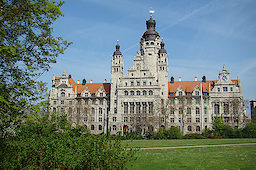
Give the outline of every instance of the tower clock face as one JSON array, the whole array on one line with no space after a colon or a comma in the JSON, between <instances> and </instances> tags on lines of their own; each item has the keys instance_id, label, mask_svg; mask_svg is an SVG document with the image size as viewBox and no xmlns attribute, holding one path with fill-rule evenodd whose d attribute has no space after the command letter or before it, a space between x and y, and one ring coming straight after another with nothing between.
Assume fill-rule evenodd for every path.
<instances>
[{"instance_id":1,"label":"tower clock face","mask_svg":"<svg viewBox=\"0 0 256 170\"><path fill-rule=\"evenodd\" d=\"M226 75L225 77L224 75L222 78L223 81L226 81L227 79Z\"/></svg>"}]
</instances>

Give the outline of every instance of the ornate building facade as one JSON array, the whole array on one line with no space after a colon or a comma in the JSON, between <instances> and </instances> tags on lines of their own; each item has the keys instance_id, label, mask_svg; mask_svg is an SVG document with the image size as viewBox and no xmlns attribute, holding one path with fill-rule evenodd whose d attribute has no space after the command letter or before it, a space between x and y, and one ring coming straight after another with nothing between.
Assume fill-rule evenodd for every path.
<instances>
[{"instance_id":1,"label":"ornate building facade","mask_svg":"<svg viewBox=\"0 0 256 170\"><path fill-rule=\"evenodd\" d=\"M192 133L200 133L206 128L211 129L213 121L216 116L223 118L225 123L235 127L242 127L245 115L244 113L243 98L240 81L230 79L230 75L224 65L222 70L219 74L218 80L207 80L204 75L202 80L184 81L179 80L175 82L173 76L168 82L168 56L163 43L155 29L156 25L156 21L151 17L146 22L147 29L140 41L140 48L134 58L134 63L125 76L123 72L123 62L119 44L117 44L111 63L111 83L103 82L105 83L87 83L85 79L80 83L75 81L64 73L59 77L53 76L49 99L52 112L61 113L66 113L68 118L74 126L79 124L87 127L91 132L96 134L103 133L109 130L112 135L120 132L124 134L134 131L142 135L149 131L156 131L162 128L168 128L172 126L178 126L183 134Z\"/></svg>"}]
</instances>

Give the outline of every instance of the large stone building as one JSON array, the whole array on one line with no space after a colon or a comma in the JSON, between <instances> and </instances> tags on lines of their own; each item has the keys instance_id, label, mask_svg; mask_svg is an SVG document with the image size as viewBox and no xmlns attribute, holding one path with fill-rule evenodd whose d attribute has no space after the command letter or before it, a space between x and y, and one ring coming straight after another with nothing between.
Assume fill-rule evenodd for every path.
<instances>
[{"instance_id":1,"label":"large stone building","mask_svg":"<svg viewBox=\"0 0 256 170\"><path fill-rule=\"evenodd\" d=\"M80 83L75 81L64 73L61 77L52 77L52 86L49 99L52 112L61 113L66 113L68 118L74 126L79 124L87 127L92 133L99 134L110 130L111 134L115 134L118 132L125 134L128 132L134 131L140 134L144 134L148 131L156 131L160 128L166 128L177 125L184 134L191 133L200 133L206 128L212 128L212 122L216 116L223 118L224 122L232 126L237 127L243 126L244 118L244 113L243 98L240 81L230 79L230 75L224 65L222 70L219 74L218 80L207 80L204 75L202 80L184 81L179 80L175 82L173 76L168 82L168 56L163 43L155 29L156 23L151 17L146 22L147 29L140 41L140 48L134 58L134 62L132 66L128 71L126 75L123 74L123 62L119 44L117 44L111 63L111 83L87 83L85 79Z\"/></svg>"}]
</instances>

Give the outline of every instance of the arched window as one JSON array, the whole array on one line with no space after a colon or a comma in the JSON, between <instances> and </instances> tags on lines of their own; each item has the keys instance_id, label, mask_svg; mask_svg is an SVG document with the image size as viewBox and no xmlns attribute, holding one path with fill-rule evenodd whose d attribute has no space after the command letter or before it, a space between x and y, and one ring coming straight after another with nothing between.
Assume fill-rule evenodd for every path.
<instances>
[{"instance_id":1,"label":"arched window","mask_svg":"<svg viewBox=\"0 0 256 170\"><path fill-rule=\"evenodd\" d=\"M140 95L140 91L136 91L136 94L139 95Z\"/></svg>"},{"instance_id":2,"label":"arched window","mask_svg":"<svg viewBox=\"0 0 256 170\"><path fill-rule=\"evenodd\" d=\"M101 130L102 130L102 125L99 125L98 129Z\"/></svg>"},{"instance_id":3,"label":"arched window","mask_svg":"<svg viewBox=\"0 0 256 170\"><path fill-rule=\"evenodd\" d=\"M189 106L187 109L187 114L191 114L191 108Z\"/></svg>"},{"instance_id":4,"label":"arched window","mask_svg":"<svg viewBox=\"0 0 256 170\"><path fill-rule=\"evenodd\" d=\"M128 91L126 91L125 90L124 95L128 95Z\"/></svg>"},{"instance_id":5,"label":"arched window","mask_svg":"<svg viewBox=\"0 0 256 170\"><path fill-rule=\"evenodd\" d=\"M183 113L183 109L181 108L179 108L179 114L182 114Z\"/></svg>"},{"instance_id":6,"label":"arched window","mask_svg":"<svg viewBox=\"0 0 256 170\"><path fill-rule=\"evenodd\" d=\"M113 131L116 131L116 125L113 125Z\"/></svg>"},{"instance_id":7,"label":"arched window","mask_svg":"<svg viewBox=\"0 0 256 170\"><path fill-rule=\"evenodd\" d=\"M200 132L200 126L197 126L196 129L197 132Z\"/></svg>"},{"instance_id":8,"label":"arched window","mask_svg":"<svg viewBox=\"0 0 256 170\"><path fill-rule=\"evenodd\" d=\"M95 108L92 108L91 111L94 116L95 113Z\"/></svg>"},{"instance_id":9,"label":"arched window","mask_svg":"<svg viewBox=\"0 0 256 170\"><path fill-rule=\"evenodd\" d=\"M196 114L200 114L200 110L197 106L196 109Z\"/></svg>"},{"instance_id":10,"label":"arched window","mask_svg":"<svg viewBox=\"0 0 256 170\"><path fill-rule=\"evenodd\" d=\"M94 130L94 125L91 125L91 130Z\"/></svg>"},{"instance_id":11,"label":"arched window","mask_svg":"<svg viewBox=\"0 0 256 170\"><path fill-rule=\"evenodd\" d=\"M147 93L144 89L143 94L143 95L147 95Z\"/></svg>"},{"instance_id":12,"label":"arched window","mask_svg":"<svg viewBox=\"0 0 256 170\"><path fill-rule=\"evenodd\" d=\"M149 95L153 95L153 91L151 89L149 92Z\"/></svg>"},{"instance_id":13,"label":"arched window","mask_svg":"<svg viewBox=\"0 0 256 170\"><path fill-rule=\"evenodd\" d=\"M192 127L190 126L188 126L187 129L188 131L192 131Z\"/></svg>"},{"instance_id":14,"label":"arched window","mask_svg":"<svg viewBox=\"0 0 256 170\"><path fill-rule=\"evenodd\" d=\"M65 93L63 91L61 94L61 97L65 97Z\"/></svg>"}]
</instances>

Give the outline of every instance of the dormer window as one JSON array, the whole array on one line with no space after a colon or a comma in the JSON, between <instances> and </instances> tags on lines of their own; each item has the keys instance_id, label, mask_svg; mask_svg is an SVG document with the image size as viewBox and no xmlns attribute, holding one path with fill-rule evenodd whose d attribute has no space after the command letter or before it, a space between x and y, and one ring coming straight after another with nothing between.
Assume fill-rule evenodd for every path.
<instances>
[{"instance_id":1,"label":"dormer window","mask_svg":"<svg viewBox=\"0 0 256 170\"><path fill-rule=\"evenodd\" d=\"M170 96L174 96L174 93L172 92L169 93Z\"/></svg>"},{"instance_id":2,"label":"dormer window","mask_svg":"<svg viewBox=\"0 0 256 170\"><path fill-rule=\"evenodd\" d=\"M103 97L103 93L100 93L100 97Z\"/></svg>"},{"instance_id":3,"label":"dormer window","mask_svg":"<svg viewBox=\"0 0 256 170\"><path fill-rule=\"evenodd\" d=\"M65 93L63 91L61 94L61 97L65 97Z\"/></svg>"},{"instance_id":4,"label":"dormer window","mask_svg":"<svg viewBox=\"0 0 256 170\"><path fill-rule=\"evenodd\" d=\"M233 87L230 87L230 91L233 91Z\"/></svg>"},{"instance_id":5,"label":"dormer window","mask_svg":"<svg viewBox=\"0 0 256 170\"><path fill-rule=\"evenodd\" d=\"M197 96L199 96L199 91L196 91L195 94Z\"/></svg>"},{"instance_id":6,"label":"dormer window","mask_svg":"<svg viewBox=\"0 0 256 170\"><path fill-rule=\"evenodd\" d=\"M226 92L227 90L228 92L227 87L223 87L223 91Z\"/></svg>"},{"instance_id":7,"label":"dormer window","mask_svg":"<svg viewBox=\"0 0 256 170\"><path fill-rule=\"evenodd\" d=\"M88 97L88 93L85 93L85 97Z\"/></svg>"},{"instance_id":8,"label":"dormer window","mask_svg":"<svg viewBox=\"0 0 256 170\"><path fill-rule=\"evenodd\" d=\"M131 90L130 95L134 95L134 91L132 91Z\"/></svg>"},{"instance_id":9,"label":"dormer window","mask_svg":"<svg viewBox=\"0 0 256 170\"><path fill-rule=\"evenodd\" d=\"M182 96L182 91L179 91L179 96Z\"/></svg>"}]
</instances>

